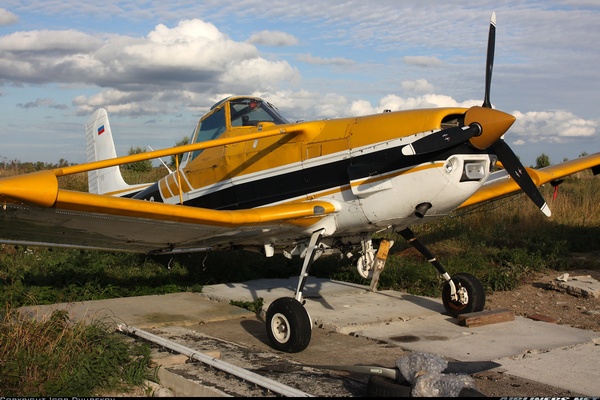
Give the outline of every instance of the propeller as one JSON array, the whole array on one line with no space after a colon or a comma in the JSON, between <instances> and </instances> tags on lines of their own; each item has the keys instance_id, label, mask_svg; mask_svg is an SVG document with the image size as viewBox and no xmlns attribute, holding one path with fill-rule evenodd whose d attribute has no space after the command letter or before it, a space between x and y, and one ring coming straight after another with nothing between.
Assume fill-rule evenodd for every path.
<instances>
[{"instance_id":1,"label":"propeller","mask_svg":"<svg viewBox=\"0 0 600 400\"><path fill-rule=\"evenodd\" d=\"M422 138L402 148L402 153L407 156L419 154L424 154L446 149L468 141L476 148L480 150L490 149L498 158L508 173L524 192L540 209L547 216L551 215L549 207L525 168L512 150L501 137L505 133L515 120L513 116L492 108L490 100L490 92L495 48L496 26L496 13L492 12L489 31L486 64L485 88L484 101L481 107L471 107L465 114L465 126L449 128Z\"/></svg>"},{"instance_id":2,"label":"propeller","mask_svg":"<svg viewBox=\"0 0 600 400\"><path fill-rule=\"evenodd\" d=\"M546 216L550 216L551 212L545 200L541 194L525 168L516 155L508 145L502 138L498 138L491 146L492 151L496 154L498 158L508 173L523 191ZM495 49L496 23L496 15L494 11L491 16L489 33L486 66L486 76L484 102L482 107L487 108L491 108L490 97L490 91Z\"/></svg>"}]
</instances>

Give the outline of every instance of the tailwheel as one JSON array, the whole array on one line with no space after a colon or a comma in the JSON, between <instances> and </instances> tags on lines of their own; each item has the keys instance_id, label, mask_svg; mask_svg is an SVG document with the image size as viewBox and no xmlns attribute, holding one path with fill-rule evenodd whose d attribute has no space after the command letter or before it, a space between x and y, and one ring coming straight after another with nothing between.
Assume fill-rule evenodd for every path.
<instances>
[{"instance_id":1,"label":"tailwheel","mask_svg":"<svg viewBox=\"0 0 600 400\"><path fill-rule=\"evenodd\" d=\"M452 297L452 293L450 282L445 282L442 292L442 298L443 304L447 312L454 317L463 314L474 312L483 311L485 304L485 291L481 282L473 275L466 273L458 273L451 277L456 289L456 295Z\"/></svg>"},{"instance_id":2,"label":"tailwheel","mask_svg":"<svg viewBox=\"0 0 600 400\"><path fill-rule=\"evenodd\" d=\"M295 353L304 350L309 344L311 337L311 322L308 313L302 304L294 298L288 297L283 297L275 300L269 307L266 314L266 323L267 333L272 346L277 350L289 353Z\"/></svg>"}]
</instances>

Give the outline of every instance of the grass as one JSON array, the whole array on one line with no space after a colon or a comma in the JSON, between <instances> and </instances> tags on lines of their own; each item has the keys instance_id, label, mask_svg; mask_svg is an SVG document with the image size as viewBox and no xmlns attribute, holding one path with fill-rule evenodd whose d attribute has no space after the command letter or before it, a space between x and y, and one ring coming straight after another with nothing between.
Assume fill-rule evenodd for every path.
<instances>
[{"instance_id":1,"label":"grass","mask_svg":"<svg viewBox=\"0 0 600 400\"><path fill-rule=\"evenodd\" d=\"M56 311L46 320L38 321L28 316L24 316L7 306L0 315L0 334L1 338L0 355L0 392L5 396L25 397L64 396L94 396L103 391L124 391L135 386L141 386L146 379L155 379L149 367L150 357L150 347L143 343L130 343L125 336L111 334L101 321L94 321L90 324L78 323L71 323L65 311Z\"/></svg>"},{"instance_id":2,"label":"grass","mask_svg":"<svg viewBox=\"0 0 600 400\"><path fill-rule=\"evenodd\" d=\"M0 245L0 347L0 394L12 396L29 396L92 395L102 389L107 390L139 384L139 380L149 375L147 350L133 341L126 341L122 335L109 332L101 321L86 325L72 323L65 314L57 313L44 322L22 317L15 311L18 306L188 291L200 292L205 285L265 278L285 278L299 274L302 259L289 260L278 255L268 259L258 254L239 251L185 254L152 258L134 254ZM580 173L565 180L553 201L553 188L549 184L541 189L553 213L548 219L523 195L508 197L492 203L457 211L446 218L412 228L418 238L429 247L450 273L468 272L480 278L487 291L511 290L532 273L550 270L560 271L591 266L579 264L571 255L580 252L600 252L600 178L587 173ZM442 281L427 261L398 235L387 237L395 242L378 284L378 289L393 289L419 295L440 297ZM360 277L350 260L323 256L314 263L310 275L369 285L369 281ZM60 187L77 190L87 190L86 175L74 175L60 180ZM148 174L133 173L125 178L131 183L155 180L166 173L161 167ZM45 166L10 164L12 169L0 168L0 177ZM260 300L252 303L232 303L258 312L262 304Z\"/></svg>"}]
</instances>

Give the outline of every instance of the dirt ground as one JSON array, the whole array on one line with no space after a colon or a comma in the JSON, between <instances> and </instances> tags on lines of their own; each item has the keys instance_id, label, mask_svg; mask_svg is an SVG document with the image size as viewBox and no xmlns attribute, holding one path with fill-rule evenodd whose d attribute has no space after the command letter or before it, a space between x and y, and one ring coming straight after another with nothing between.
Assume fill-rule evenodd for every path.
<instances>
[{"instance_id":1,"label":"dirt ground","mask_svg":"<svg viewBox=\"0 0 600 400\"><path fill-rule=\"evenodd\" d=\"M553 289L550 283L565 272L555 272L548 274L538 274L525 281L518 289L508 292L494 292L486 296L486 308L491 309L505 308L514 311L516 315L527 317L537 314L552 318L559 324L563 324L578 328L600 332L600 298L577 296ZM590 276L600 282L600 269L581 269L568 272L570 276Z\"/></svg>"},{"instance_id":2,"label":"dirt ground","mask_svg":"<svg viewBox=\"0 0 600 400\"><path fill-rule=\"evenodd\" d=\"M600 282L600 266L598 254L589 259L592 269L581 269L541 274L537 274L521 284L516 290L507 292L494 292L486 296L486 309L496 309L505 308L514 311L516 315L530 318L547 317L547 321L555 320L557 324L569 325L576 328L600 332L600 298L576 296L565 292L556 290L550 283L565 272L572 276L590 276ZM518 378L492 371L476 374L477 384L478 389L487 396L547 396L554 397L575 396L579 394Z\"/></svg>"}]
</instances>

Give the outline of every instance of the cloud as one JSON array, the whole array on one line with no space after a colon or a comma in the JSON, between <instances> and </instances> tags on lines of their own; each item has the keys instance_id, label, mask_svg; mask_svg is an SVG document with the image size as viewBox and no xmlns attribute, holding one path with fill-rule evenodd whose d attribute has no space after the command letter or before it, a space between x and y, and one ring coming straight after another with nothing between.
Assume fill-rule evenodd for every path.
<instances>
[{"instance_id":1,"label":"cloud","mask_svg":"<svg viewBox=\"0 0 600 400\"><path fill-rule=\"evenodd\" d=\"M7 10L3 8L0 8L0 26L10 25L13 24L17 23L19 19L18 16Z\"/></svg>"},{"instance_id":2,"label":"cloud","mask_svg":"<svg viewBox=\"0 0 600 400\"><path fill-rule=\"evenodd\" d=\"M284 46L294 46L298 44L298 39L292 35L284 32L278 31L263 30L263 31L255 33L247 40L247 43L259 45L271 46L275 46L279 47Z\"/></svg>"},{"instance_id":3,"label":"cloud","mask_svg":"<svg viewBox=\"0 0 600 400\"><path fill-rule=\"evenodd\" d=\"M370 103L363 100L359 100L352 103L351 110L351 114L355 116L366 114L380 113L386 110L397 111L402 110L441 107L469 107L480 104L481 100L471 100L459 102L449 96L436 94L431 94L415 97L409 97L405 98L394 94L388 94L380 99L376 107L372 107Z\"/></svg>"},{"instance_id":4,"label":"cloud","mask_svg":"<svg viewBox=\"0 0 600 400\"><path fill-rule=\"evenodd\" d=\"M407 64L422 67L437 67L442 65L443 63L439 58L432 56L406 56L401 59Z\"/></svg>"},{"instance_id":5,"label":"cloud","mask_svg":"<svg viewBox=\"0 0 600 400\"><path fill-rule=\"evenodd\" d=\"M350 66L355 64L355 62L351 60L344 58L339 57L337 58L326 58L314 56L308 53L306 54L301 54L297 56L297 60L307 63L317 65L327 65L346 66Z\"/></svg>"},{"instance_id":6,"label":"cloud","mask_svg":"<svg viewBox=\"0 0 600 400\"><path fill-rule=\"evenodd\" d=\"M21 103L17 104L17 107L25 109L28 109L40 107L46 107L56 109L64 109L68 108L67 105L61 104L56 104L54 100L47 98L39 98L34 101L26 103Z\"/></svg>"},{"instance_id":7,"label":"cloud","mask_svg":"<svg viewBox=\"0 0 600 400\"><path fill-rule=\"evenodd\" d=\"M106 88L106 93L90 98L80 97L74 102L87 112L86 102L97 103L96 99L117 102L96 104L100 106L110 106L124 113L128 110L135 114L154 111L158 108L151 103L165 97L186 99L196 101L197 97L189 93L204 93L203 103L212 94L218 93L245 92L251 87L255 90L265 90L277 84L297 81L299 73L285 61L271 61L261 58L258 51L252 44L233 41L222 33L213 25L198 19L180 21L177 25L171 28L163 24L158 25L144 37L116 35L95 36L72 30L46 30L18 32L0 37L0 81L10 82L16 85L56 83L65 84L86 84Z\"/></svg>"},{"instance_id":8,"label":"cloud","mask_svg":"<svg viewBox=\"0 0 600 400\"><path fill-rule=\"evenodd\" d=\"M433 85L432 85L424 79L418 79L413 81L404 81L400 84L403 90L408 92L425 93L429 93L433 91Z\"/></svg>"},{"instance_id":9,"label":"cloud","mask_svg":"<svg viewBox=\"0 0 600 400\"><path fill-rule=\"evenodd\" d=\"M583 119L570 112L561 110L557 111L528 112L524 113L515 110L512 114L516 117L516 121L511 129L511 134L518 138L519 144L544 142L551 143L568 143L575 139L591 137L597 134L598 122L596 121Z\"/></svg>"}]
</instances>

